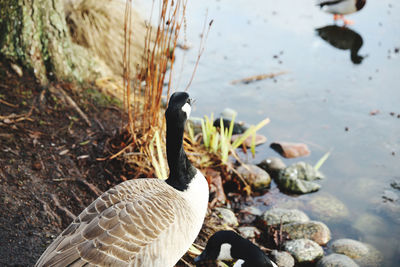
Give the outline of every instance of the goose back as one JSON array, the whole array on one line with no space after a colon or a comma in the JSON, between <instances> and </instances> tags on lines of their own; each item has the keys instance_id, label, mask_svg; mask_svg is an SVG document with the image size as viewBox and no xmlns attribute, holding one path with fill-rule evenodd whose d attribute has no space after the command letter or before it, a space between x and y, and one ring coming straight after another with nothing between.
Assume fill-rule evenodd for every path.
<instances>
[{"instance_id":1,"label":"goose back","mask_svg":"<svg viewBox=\"0 0 400 267\"><path fill-rule=\"evenodd\" d=\"M38 261L36 266L136 266L173 266L187 250L198 234L205 214L205 207L199 212L195 210L198 206L191 204L184 193L176 190L160 179L137 179L124 182L105 192L85 209L73 222L69 227L65 229L47 249Z\"/></svg>"}]
</instances>

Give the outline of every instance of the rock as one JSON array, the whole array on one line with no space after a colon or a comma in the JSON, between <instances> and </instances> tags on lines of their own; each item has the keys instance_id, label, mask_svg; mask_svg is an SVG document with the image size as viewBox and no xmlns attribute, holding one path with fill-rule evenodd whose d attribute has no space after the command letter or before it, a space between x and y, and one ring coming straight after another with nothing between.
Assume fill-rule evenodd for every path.
<instances>
[{"instance_id":1,"label":"rock","mask_svg":"<svg viewBox=\"0 0 400 267\"><path fill-rule=\"evenodd\" d=\"M394 192L390 190L384 190L384 192L382 196L382 197L384 200L394 202L398 200L399 198L399 196Z\"/></svg>"},{"instance_id":2,"label":"rock","mask_svg":"<svg viewBox=\"0 0 400 267\"><path fill-rule=\"evenodd\" d=\"M263 144L267 141L267 139L264 135L258 134L256 134L255 142L255 146L257 146ZM251 147L252 145L252 139L253 137L251 135L245 139L243 143L246 147ZM241 137L244 134L233 134L231 140L233 142L237 139Z\"/></svg>"},{"instance_id":3,"label":"rock","mask_svg":"<svg viewBox=\"0 0 400 267\"><path fill-rule=\"evenodd\" d=\"M263 213L260 209L254 206L248 206L241 210L241 212L242 212L257 216L261 216Z\"/></svg>"},{"instance_id":4,"label":"rock","mask_svg":"<svg viewBox=\"0 0 400 267\"><path fill-rule=\"evenodd\" d=\"M292 267L295 265L295 261L294 259L288 252L282 251L273 250L270 255L272 261L275 263L280 267Z\"/></svg>"},{"instance_id":5,"label":"rock","mask_svg":"<svg viewBox=\"0 0 400 267\"><path fill-rule=\"evenodd\" d=\"M238 226L238 222L236 217L234 213L230 209L224 208L215 208L219 214L219 216L223 221L223 223L229 226Z\"/></svg>"},{"instance_id":6,"label":"rock","mask_svg":"<svg viewBox=\"0 0 400 267\"><path fill-rule=\"evenodd\" d=\"M273 143L269 146L284 157L287 158L294 158L303 156L307 156L310 154L310 150L309 150L307 145L302 143L298 143L280 142L275 142Z\"/></svg>"},{"instance_id":7,"label":"rock","mask_svg":"<svg viewBox=\"0 0 400 267\"><path fill-rule=\"evenodd\" d=\"M241 236L247 239L259 237L261 233L256 227L250 226L242 226L237 228Z\"/></svg>"},{"instance_id":8,"label":"rock","mask_svg":"<svg viewBox=\"0 0 400 267\"><path fill-rule=\"evenodd\" d=\"M359 265L364 267L376 267L381 266L383 258L380 252L370 245L361 242L356 240L348 239L340 239L334 241L331 245L332 251L336 253L343 254L353 259Z\"/></svg>"},{"instance_id":9,"label":"rock","mask_svg":"<svg viewBox=\"0 0 400 267\"><path fill-rule=\"evenodd\" d=\"M367 255L368 251L368 247L363 243L362 242L350 239L338 239L340 240L335 240L331 245L331 247L332 251L336 253L343 254L353 259L358 259Z\"/></svg>"},{"instance_id":10,"label":"rock","mask_svg":"<svg viewBox=\"0 0 400 267\"><path fill-rule=\"evenodd\" d=\"M272 174L278 174L282 169L286 168L286 166L284 162L279 158L275 157L270 157L257 164L259 167Z\"/></svg>"},{"instance_id":11,"label":"rock","mask_svg":"<svg viewBox=\"0 0 400 267\"><path fill-rule=\"evenodd\" d=\"M325 256L320 260L318 262L316 266L319 267L358 267L359 265L357 264L350 258L345 255L333 253L327 256Z\"/></svg>"},{"instance_id":12,"label":"rock","mask_svg":"<svg viewBox=\"0 0 400 267\"><path fill-rule=\"evenodd\" d=\"M295 240L287 241L284 245L284 249L288 252L294 257L296 261L300 263L311 262L316 260L323 256L323 249L318 244L311 240L307 239L297 239Z\"/></svg>"},{"instance_id":13,"label":"rock","mask_svg":"<svg viewBox=\"0 0 400 267\"><path fill-rule=\"evenodd\" d=\"M320 219L324 221L339 221L348 216L349 212L345 204L335 197L329 194L320 194L312 197L310 201L307 204L310 208L313 213Z\"/></svg>"},{"instance_id":14,"label":"rock","mask_svg":"<svg viewBox=\"0 0 400 267\"><path fill-rule=\"evenodd\" d=\"M266 211L262 216L262 220L269 226L284 224L291 223L299 222L300 223L308 222L309 221L309 217L303 212L299 210L295 209L271 208L273 209L271 209Z\"/></svg>"},{"instance_id":15,"label":"rock","mask_svg":"<svg viewBox=\"0 0 400 267\"><path fill-rule=\"evenodd\" d=\"M232 133L235 134L240 134L244 133L247 129L243 124L243 123L234 122L233 130ZM231 121L231 119L229 119L223 118L223 124L225 129L229 129ZM222 119L218 118L214 120L213 125L216 127L221 127L221 120Z\"/></svg>"},{"instance_id":16,"label":"rock","mask_svg":"<svg viewBox=\"0 0 400 267\"><path fill-rule=\"evenodd\" d=\"M251 185L253 189L257 190L261 190L269 187L271 180L269 174L259 167L255 165L241 165L237 170L239 174L241 174L246 181Z\"/></svg>"},{"instance_id":17,"label":"rock","mask_svg":"<svg viewBox=\"0 0 400 267\"><path fill-rule=\"evenodd\" d=\"M301 239L303 238L312 240L320 245L324 245L328 243L331 238L331 233L328 227L324 223L316 221L308 221L310 222L298 223L291 223L283 225L281 229L289 234L290 239Z\"/></svg>"},{"instance_id":18,"label":"rock","mask_svg":"<svg viewBox=\"0 0 400 267\"><path fill-rule=\"evenodd\" d=\"M353 227L363 233L374 234L383 234L386 232L387 228L385 223L382 218L379 217L375 215L368 213L364 213L359 216L358 216L353 225Z\"/></svg>"},{"instance_id":19,"label":"rock","mask_svg":"<svg viewBox=\"0 0 400 267\"><path fill-rule=\"evenodd\" d=\"M304 162L298 162L282 170L279 174L277 181L278 184L281 189L293 193L303 193L301 194L313 192L319 190L320 185L311 181L318 179L323 179L323 174L316 170L310 165Z\"/></svg>"}]
</instances>

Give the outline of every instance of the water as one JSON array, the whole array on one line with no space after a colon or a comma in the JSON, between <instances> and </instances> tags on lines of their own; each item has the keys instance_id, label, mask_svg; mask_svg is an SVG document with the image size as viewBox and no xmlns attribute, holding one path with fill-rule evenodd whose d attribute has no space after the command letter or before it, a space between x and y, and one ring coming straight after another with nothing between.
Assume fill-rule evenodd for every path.
<instances>
[{"instance_id":1,"label":"water","mask_svg":"<svg viewBox=\"0 0 400 267\"><path fill-rule=\"evenodd\" d=\"M347 18L355 21L348 38L363 38L363 44L358 54L364 58L360 65L352 62L349 50L341 50L334 47L317 35L316 29L333 24L332 16L320 11L311 0L294 1L290 0L273 1L239 0L188 1L187 22L186 38L194 47L186 52L178 51L174 77L174 87L180 90L184 89L191 75L196 57L205 15L214 20L196 75L189 91L196 100L193 116L218 114L226 107L235 108L239 113L238 119L253 125L268 116L272 122L259 132L267 136L270 142L279 140L306 143L312 151L311 156L301 159L313 164L327 151L332 150L331 156L321 169L328 176L322 183L322 189L317 193L297 198L301 201L328 193L343 201L351 213L339 222L326 222L333 231L333 238L346 237L355 238L372 244L383 253L385 266L394 266L400 262L400 238L399 215L381 210L383 190L390 189L390 182L400 177L400 119L395 117L400 113L400 52L395 53L395 48L400 48L400 2L392 0L368 1L363 10ZM265 73L288 72L283 76L247 84L232 85L230 81ZM257 162L269 156L278 156L266 145L258 147L255 159L248 158L252 162ZM377 216L379 224L361 222L370 215ZM378 115L372 116L369 112L379 110ZM299 160L284 160L288 164ZM183 69L179 64L184 57Z\"/></svg>"}]
</instances>

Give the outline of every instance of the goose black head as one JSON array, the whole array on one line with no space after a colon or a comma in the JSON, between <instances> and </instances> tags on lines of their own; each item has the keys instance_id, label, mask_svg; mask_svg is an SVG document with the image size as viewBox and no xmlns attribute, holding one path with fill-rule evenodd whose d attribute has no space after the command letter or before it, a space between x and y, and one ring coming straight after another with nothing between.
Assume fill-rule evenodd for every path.
<instances>
[{"instance_id":1,"label":"goose black head","mask_svg":"<svg viewBox=\"0 0 400 267\"><path fill-rule=\"evenodd\" d=\"M175 122L175 124L180 125L184 125L185 121L189 118L191 110L191 99L189 98L189 94L185 92L175 92L170 98L169 102L168 107L165 113L166 119L169 122Z\"/></svg>"},{"instance_id":2,"label":"goose black head","mask_svg":"<svg viewBox=\"0 0 400 267\"><path fill-rule=\"evenodd\" d=\"M210 237L204 251L197 257L195 259L196 263L213 260L224 260L241 259L242 261L241 266L251 266L255 267L262 266L278 266L270 260L260 248L248 240L242 237L236 233L232 231L217 231L214 235Z\"/></svg>"}]
</instances>

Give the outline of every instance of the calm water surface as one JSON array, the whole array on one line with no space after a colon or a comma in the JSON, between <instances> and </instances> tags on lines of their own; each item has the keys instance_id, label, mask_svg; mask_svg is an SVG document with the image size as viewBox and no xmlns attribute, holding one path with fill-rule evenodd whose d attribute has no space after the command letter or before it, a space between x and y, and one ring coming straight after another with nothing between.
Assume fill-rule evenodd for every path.
<instances>
[{"instance_id":1,"label":"calm water surface","mask_svg":"<svg viewBox=\"0 0 400 267\"><path fill-rule=\"evenodd\" d=\"M385 266L396 266L400 261L400 214L387 213L381 208L383 191L388 189L400 193L389 186L391 182L400 180L400 118L395 118L400 112L400 53L394 51L400 48L400 2L392 0L369 1L363 10L348 17L356 22L346 34L348 40L338 41L342 48L359 46L362 37L362 48L354 53L352 62L350 50L339 50L318 36L316 29L334 25L331 15L321 12L315 5L313 0L288 0L274 1L238 0L189 1L187 12L186 40L194 46L188 52L178 51L174 88L184 89L191 75L196 57L205 15L214 22L208 37L206 48L189 91L197 101L193 116L200 116L213 113L218 115L225 107L235 108L239 113L237 118L253 125L268 116L272 122L260 131L272 142L280 140L307 143L312 152L309 157L301 159L313 164L327 151L332 150L331 156L321 169L327 177L322 183L320 192L296 198L301 202L322 194L330 194L343 201L349 210L349 215L339 222L326 222L332 231L333 239L349 237L370 243L381 251L385 259ZM231 81L249 76L280 71L289 72L276 78L247 84L232 85ZM279 156L267 146L258 146L256 158L248 160L256 163L269 156ZM371 214L375 219L368 222L361 218L369 218ZM370 111L380 110L377 115L371 116ZM299 160L284 160L289 165ZM183 68L178 64L183 58L185 63ZM328 27L326 31L334 31L335 27Z\"/></svg>"}]
</instances>

